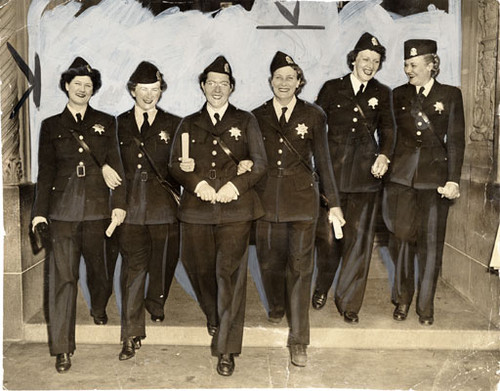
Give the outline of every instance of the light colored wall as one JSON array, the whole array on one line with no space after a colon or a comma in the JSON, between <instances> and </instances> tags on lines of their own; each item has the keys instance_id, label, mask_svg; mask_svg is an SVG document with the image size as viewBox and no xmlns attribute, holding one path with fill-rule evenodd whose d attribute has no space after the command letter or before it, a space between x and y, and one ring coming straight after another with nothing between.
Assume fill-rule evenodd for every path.
<instances>
[{"instance_id":1,"label":"light colored wall","mask_svg":"<svg viewBox=\"0 0 500 391\"><path fill-rule=\"evenodd\" d=\"M499 305L500 283L498 276L488 273L487 269L491 256L500 214L500 196L499 187L492 186L495 172L493 155L495 102L499 99L496 95L497 71L497 60L499 4L496 0L463 0L462 5L462 89L466 114L466 154L461 181L461 196L450 211L443 262L442 278L475 304L477 308L495 324L500 327Z\"/></svg>"}]
</instances>

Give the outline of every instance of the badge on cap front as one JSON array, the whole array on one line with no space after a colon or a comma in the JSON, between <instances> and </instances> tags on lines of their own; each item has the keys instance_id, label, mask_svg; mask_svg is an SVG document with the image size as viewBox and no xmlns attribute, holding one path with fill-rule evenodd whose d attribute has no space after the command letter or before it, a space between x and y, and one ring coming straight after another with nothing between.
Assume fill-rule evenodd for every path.
<instances>
[{"instance_id":1,"label":"badge on cap front","mask_svg":"<svg viewBox=\"0 0 500 391\"><path fill-rule=\"evenodd\" d=\"M294 63L292 59L288 56L285 57L285 58L288 64L292 64Z\"/></svg>"},{"instance_id":2,"label":"badge on cap front","mask_svg":"<svg viewBox=\"0 0 500 391\"><path fill-rule=\"evenodd\" d=\"M418 52L417 54L417 49L413 47L414 48L411 48L410 52L410 56L417 56Z\"/></svg>"},{"instance_id":3,"label":"badge on cap front","mask_svg":"<svg viewBox=\"0 0 500 391\"><path fill-rule=\"evenodd\" d=\"M374 37L372 37L371 41L373 46L378 46L379 44L376 38Z\"/></svg>"},{"instance_id":4,"label":"badge on cap front","mask_svg":"<svg viewBox=\"0 0 500 391\"><path fill-rule=\"evenodd\" d=\"M227 74L228 73L230 72L229 68L229 64L227 63L225 63L224 66L224 70Z\"/></svg>"},{"instance_id":5,"label":"badge on cap front","mask_svg":"<svg viewBox=\"0 0 500 391\"><path fill-rule=\"evenodd\" d=\"M161 81L161 78L160 73L161 72L157 71L156 74L157 81Z\"/></svg>"}]
</instances>

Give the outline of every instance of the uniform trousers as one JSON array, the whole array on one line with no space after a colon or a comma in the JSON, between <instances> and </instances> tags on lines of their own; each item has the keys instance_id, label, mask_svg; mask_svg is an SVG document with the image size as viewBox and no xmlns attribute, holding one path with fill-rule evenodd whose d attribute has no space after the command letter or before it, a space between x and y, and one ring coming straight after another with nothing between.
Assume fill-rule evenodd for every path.
<instances>
[{"instance_id":1,"label":"uniform trousers","mask_svg":"<svg viewBox=\"0 0 500 391\"><path fill-rule=\"evenodd\" d=\"M314 260L314 245L316 225L316 218L314 220L277 223L258 220L256 227L256 247L263 285L269 306L269 316L279 318L286 314L289 327L288 345L300 344L308 346L310 339L309 314L309 308Z\"/></svg>"},{"instance_id":2,"label":"uniform trousers","mask_svg":"<svg viewBox=\"0 0 500 391\"><path fill-rule=\"evenodd\" d=\"M194 224L181 222L181 260L190 280L200 306L210 324L219 326L212 342L212 351L213 355L228 354L239 354L241 350L243 334L245 312L249 239L252 221L218 224Z\"/></svg>"},{"instance_id":3,"label":"uniform trousers","mask_svg":"<svg viewBox=\"0 0 500 391\"><path fill-rule=\"evenodd\" d=\"M341 255L338 251L334 243L336 241L332 225L329 221L328 217L329 213L328 209L320 206L317 224L315 244L316 246L316 259L317 273L315 283L315 289L322 293L328 293L331 287L341 261Z\"/></svg>"},{"instance_id":4,"label":"uniform trousers","mask_svg":"<svg viewBox=\"0 0 500 391\"><path fill-rule=\"evenodd\" d=\"M163 314L163 307L168 295L178 261L179 247L179 227L177 223L169 224L160 224L142 225L125 223L119 229L119 240L122 257L121 283L122 295L121 337L123 339L134 336L145 337L145 308L155 308L159 316ZM149 288L145 300L145 286L147 273L149 273Z\"/></svg>"},{"instance_id":5,"label":"uniform trousers","mask_svg":"<svg viewBox=\"0 0 500 391\"><path fill-rule=\"evenodd\" d=\"M74 353L75 344L76 298L77 300L80 257L83 255L87 271L87 282L90 294L93 315L100 316L104 314L108 298L107 290L112 279L107 270L107 256L105 234L109 219L72 222L53 220L49 223L52 249L49 259L49 342L51 355L63 353Z\"/></svg>"},{"instance_id":6,"label":"uniform trousers","mask_svg":"<svg viewBox=\"0 0 500 391\"><path fill-rule=\"evenodd\" d=\"M434 299L437 281L441 267L447 217L450 201L439 194L436 189L418 189L394 183L388 183L385 188L383 202L383 214L384 220L390 232L389 247L391 257L395 265L395 278L392 293L392 299L395 305L400 304L410 305L415 291L415 254L417 258L418 269L417 294L417 305L416 312L421 317L433 317L434 311Z\"/></svg>"},{"instance_id":7,"label":"uniform trousers","mask_svg":"<svg viewBox=\"0 0 500 391\"><path fill-rule=\"evenodd\" d=\"M342 314L346 312L358 313L361 308L366 286L374 239L375 231L377 210L379 205L380 192L342 193L340 195L341 206L347 223L343 227L343 239L333 241L334 264L339 262L337 257L341 257L340 271L335 292L335 301L338 311ZM322 275L323 263L321 262L325 257L318 253L318 276ZM328 274L330 280L319 283L325 286L331 286L334 275Z\"/></svg>"}]
</instances>

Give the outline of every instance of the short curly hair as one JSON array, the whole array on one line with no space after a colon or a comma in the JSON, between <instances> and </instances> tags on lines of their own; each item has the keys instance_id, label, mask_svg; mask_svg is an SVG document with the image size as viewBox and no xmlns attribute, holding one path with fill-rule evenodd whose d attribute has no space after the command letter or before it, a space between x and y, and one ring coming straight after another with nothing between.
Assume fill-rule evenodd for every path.
<instances>
[{"instance_id":1,"label":"short curly hair","mask_svg":"<svg viewBox=\"0 0 500 391\"><path fill-rule=\"evenodd\" d=\"M62 91L68 96L68 93L66 89L66 83L70 83L76 76L89 76L92 82L93 86L93 90L92 95L96 94L102 85L101 76L100 72L96 69L94 69L89 66L83 66L76 68L70 68L62 73L59 85Z\"/></svg>"}]
</instances>

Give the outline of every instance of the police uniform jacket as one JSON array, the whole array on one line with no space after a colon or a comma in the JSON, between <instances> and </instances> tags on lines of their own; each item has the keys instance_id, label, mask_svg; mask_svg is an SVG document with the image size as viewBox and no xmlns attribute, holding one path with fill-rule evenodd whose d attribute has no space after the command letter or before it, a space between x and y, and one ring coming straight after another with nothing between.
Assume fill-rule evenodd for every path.
<instances>
[{"instance_id":1,"label":"police uniform jacket","mask_svg":"<svg viewBox=\"0 0 500 391\"><path fill-rule=\"evenodd\" d=\"M464 133L464 115L461 91L455 87L441 84L435 81L429 93L422 103L421 111L411 112L417 98L416 86L408 84L402 85L394 90L394 107L398 132L395 152L391 166L390 181L419 189L432 189L444 185L447 181L460 182L460 178L465 146ZM431 125L427 125L423 114L426 115Z\"/></svg>"},{"instance_id":2,"label":"police uniform jacket","mask_svg":"<svg viewBox=\"0 0 500 391\"><path fill-rule=\"evenodd\" d=\"M110 218L110 208L126 209L125 188L123 184L117 187L113 194L112 201L110 206L110 190L105 183L100 166L106 163L114 169L123 179L124 175L117 142L116 122L114 117L88 106L81 124L77 124L73 116L66 106L63 112L44 120L41 126L39 148L39 168L33 212L33 216L42 216L63 221L73 221L94 220ZM70 130L74 130L80 139L84 140L99 162L99 166L73 136ZM77 170L77 166L84 167Z\"/></svg>"},{"instance_id":3,"label":"police uniform jacket","mask_svg":"<svg viewBox=\"0 0 500 391\"><path fill-rule=\"evenodd\" d=\"M168 164L173 137L180 120L181 119L158 108L154 121L143 135L137 127L134 108L118 116L118 137L125 174L127 189L127 214L125 222L131 224L160 224L173 223L177 221L177 205L170 193L161 185L154 171L144 153L139 147L135 140L139 141L153 161L161 176L179 191L179 186L169 173Z\"/></svg>"},{"instance_id":4,"label":"police uniform jacket","mask_svg":"<svg viewBox=\"0 0 500 391\"><path fill-rule=\"evenodd\" d=\"M327 81L320 90L316 103L323 108L328 118L328 143L334 171L339 191L344 192L373 192L381 189L382 181L371 174L371 168L378 154L383 154L390 159L394 150L395 132L394 116L392 110L392 100L390 88L373 79L368 82L363 93L360 97L355 97L349 74L341 78Z\"/></svg>"},{"instance_id":5,"label":"police uniform jacket","mask_svg":"<svg viewBox=\"0 0 500 391\"><path fill-rule=\"evenodd\" d=\"M176 132L170 163L170 169L173 176L184 187L178 216L181 221L194 224L217 224L255 220L262 216L264 212L254 186L265 172L267 165L266 155L262 139L256 119L251 113L237 109L230 104L217 127L213 125L205 104L200 111L184 118L181 122ZM238 190L239 195L237 200L227 203L212 203L199 199L194 191L199 182L204 180L217 191L230 180ZM189 134L189 157L195 160L195 168L193 172L185 172L181 170L179 165L181 156L181 136L184 132ZM238 160L250 160L254 163L251 171L237 176L237 165L224 151L212 134L219 136Z\"/></svg>"},{"instance_id":6,"label":"police uniform jacket","mask_svg":"<svg viewBox=\"0 0 500 391\"><path fill-rule=\"evenodd\" d=\"M318 176L302 164L296 154L288 149L278 131L280 127L271 99L253 111L259 123L267 153L269 166L268 171L258 185L258 191L264 205L266 213L264 220L271 222L306 221L316 219L318 215L319 199ZM282 133L311 167L315 167L321 181L324 194L328 199L330 207L340 206L339 200L327 145L326 122L326 117L321 108L298 98L294 109Z\"/></svg>"}]
</instances>

